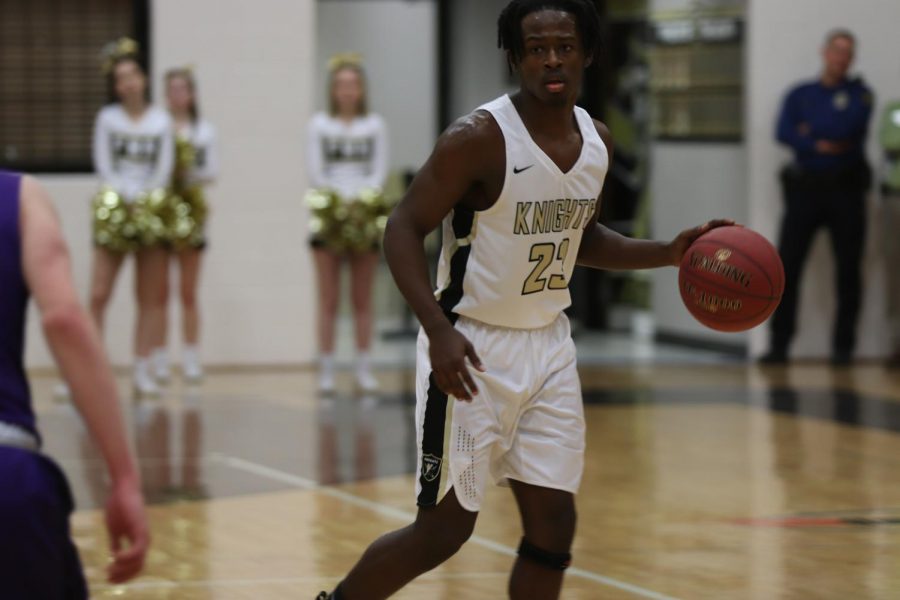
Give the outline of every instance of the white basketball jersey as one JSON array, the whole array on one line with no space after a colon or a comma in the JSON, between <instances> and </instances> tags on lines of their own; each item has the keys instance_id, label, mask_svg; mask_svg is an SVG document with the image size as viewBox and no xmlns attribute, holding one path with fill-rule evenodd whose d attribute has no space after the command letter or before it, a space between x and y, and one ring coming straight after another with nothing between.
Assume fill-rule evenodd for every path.
<instances>
[{"instance_id":1,"label":"white basketball jersey","mask_svg":"<svg viewBox=\"0 0 900 600\"><path fill-rule=\"evenodd\" d=\"M445 219L443 225L443 244L438 270L437 297L444 311L452 318L460 315L496 326L523 329L539 328L551 324L571 302L568 286L576 261L584 228L591 224L608 166L607 150L587 112L576 106L575 115L583 141L581 153L575 164L566 174L545 154L531 137L510 98L504 96L479 108L490 113L501 128L506 147L506 172L503 188L495 204L487 210L477 212L458 206Z\"/></svg>"}]
</instances>

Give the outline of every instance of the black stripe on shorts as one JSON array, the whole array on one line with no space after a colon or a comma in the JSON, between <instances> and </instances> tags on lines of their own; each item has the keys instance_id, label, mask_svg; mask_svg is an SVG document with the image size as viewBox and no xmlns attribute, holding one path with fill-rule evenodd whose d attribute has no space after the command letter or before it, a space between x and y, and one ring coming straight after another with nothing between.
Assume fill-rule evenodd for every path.
<instances>
[{"instance_id":1,"label":"black stripe on shorts","mask_svg":"<svg viewBox=\"0 0 900 600\"><path fill-rule=\"evenodd\" d=\"M417 498L417 505L422 506L432 506L437 503L441 482L441 476L444 465L444 437L447 412L448 396L438 388L433 372L429 377L429 385L427 393L421 444L421 467L419 475L421 490Z\"/></svg>"}]
</instances>

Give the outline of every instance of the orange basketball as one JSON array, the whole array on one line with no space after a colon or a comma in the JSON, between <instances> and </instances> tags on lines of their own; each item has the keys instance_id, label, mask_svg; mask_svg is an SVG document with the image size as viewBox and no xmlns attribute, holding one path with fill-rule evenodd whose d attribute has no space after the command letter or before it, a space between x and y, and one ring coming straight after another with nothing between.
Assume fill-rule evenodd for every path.
<instances>
[{"instance_id":1,"label":"orange basketball","mask_svg":"<svg viewBox=\"0 0 900 600\"><path fill-rule=\"evenodd\" d=\"M733 332L748 330L764 322L774 311L780 302L784 287L784 272L782 263L776 250L763 236L748 228L736 226L727 226L714 229L698 238L684 255L679 271L679 286L682 299L689 312L702 324L718 331Z\"/></svg>"}]
</instances>

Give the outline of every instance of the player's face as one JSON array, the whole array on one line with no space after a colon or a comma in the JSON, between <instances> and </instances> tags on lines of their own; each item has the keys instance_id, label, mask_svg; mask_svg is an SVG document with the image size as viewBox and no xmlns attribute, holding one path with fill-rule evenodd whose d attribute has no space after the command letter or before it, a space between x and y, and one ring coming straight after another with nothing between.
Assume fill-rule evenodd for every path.
<instances>
[{"instance_id":1,"label":"player's face","mask_svg":"<svg viewBox=\"0 0 900 600\"><path fill-rule=\"evenodd\" d=\"M138 64L131 60L125 60L116 65L114 71L115 90L118 97L122 102L126 103L141 102L145 98L146 85L146 79L143 72Z\"/></svg>"},{"instance_id":2,"label":"player's face","mask_svg":"<svg viewBox=\"0 0 900 600\"><path fill-rule=\"evenodd\" d=\"M854 43L849 38L839 36L831 40L825 47L823 51L823 57L825 65L825 69L828 75L836 79L843 79L847 74L853 61L855 52Z\"/></svg>"},{"instance_id":3,"label":"player's face","mask_svg":"<svg viewBox=\"0 0 900 600\"><path fill-rule=\"evenodd\" d=\"M363 85L360 75L355 69L345 68L340 70L334 75L332 92L338 111L342 115L354 115L358 113L363 95Z\"/></svg>"},{"instance_id":4,"label":"player's face","mask_svg":"<svg viewBox=\"0 0 900 600\"><path fill-rule=\"evenodd\" d=\"M540 100L549 104L564 104L577 98L580 92L584 69L589 65L574 17L567 12L556 10L542 10L527 15L522 21L524 52L517 66L523 88Z\"/></svg>"},{"instance_id":5,"label":"player's face","mask_svg":"<svg viewBox=\"0 0 900 600\"><path fill-rule=\"evenodd\" d=\"M190 84L186 78L181 76L170 77L167 83L167 100L170 111L174 113L184 113L189 111L193 101L193 94Z\"/></svg>"}]
</instances>

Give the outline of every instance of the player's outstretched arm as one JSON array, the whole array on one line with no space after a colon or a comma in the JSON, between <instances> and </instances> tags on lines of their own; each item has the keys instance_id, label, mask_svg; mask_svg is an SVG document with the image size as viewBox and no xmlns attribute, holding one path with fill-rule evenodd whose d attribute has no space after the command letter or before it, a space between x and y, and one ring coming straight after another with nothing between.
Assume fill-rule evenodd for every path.
<instances>
[{"instance_id":1,"label":"player's outstretched arm","mask_svg":"<svg viewBox=\"0 0 900 600\"><path fill-rule=\"evenodd\" d=\"M577 264L600 269L615 270L634 270L679 265L684 254L695 239L712 228L734 224L732 220L724 219L712 220L702 225L682 231L672 242L664 242L629 238L611 230L598 222L602 202L598 202L594 219L585 231L579 250ZM602 122L595 121L597 130L607 147L610 163L613 155L613 143L608 129Z\"/></svg>"},{"instance_id":2,"label":"player's outstretched arm","mask_svg":"<svg viewBox=\"0 0 900 600\"><path fill-rule=\"evenodd\" d=\"M464 362L467 357L478 369L482 366L471 344L455 330L435 299L431 285L424 248L424 240L458 204L484 181L491 167L504 152L502 135L493 119L485 113L475 113L456 122L440 137L433 152L412 183L407 193L390 217L385 234L384 244L385 256L397 285L429 336L432 365L438 387L458 399L469 400L477 391Z\"/></svg>"},{"instance_id":3,"label":"player's outstretched arm","mask_svg":"<svg viewBox=\"0 0 900 600\"><path fill-rule=\"evenodd\" d=\"M149 541L140 486L140 479L126 436L114 380L95 327L79 303L71 276L69 254L61 233L57 218L48 195L34 179L25 176L22 181L20 217L23 268L27 284L40 310L44 332L51 350L72 392L74 400L102 454L110 472L112 489L106 508L106 516L114 557L108 573L111 582L122 582L136 575L141 569Z\"/></svg>"}]
</instances>

